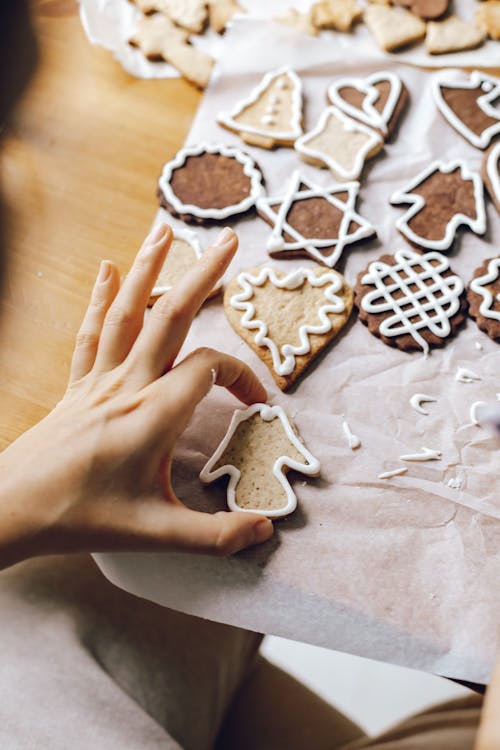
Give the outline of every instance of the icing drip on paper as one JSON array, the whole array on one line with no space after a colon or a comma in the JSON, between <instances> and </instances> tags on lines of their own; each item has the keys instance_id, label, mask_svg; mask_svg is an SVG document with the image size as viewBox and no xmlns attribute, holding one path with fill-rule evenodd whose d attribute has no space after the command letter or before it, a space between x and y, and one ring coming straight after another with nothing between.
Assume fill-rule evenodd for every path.
<instances>
[{"instance_id":1,"label":"icing drip on paper","mask_svg":"<svg viewBox=\"0 0 500 750\"><path fill-rule=\"evenodd\" d=\"M479 426L481 424L477 414L478 410L482 407L486 406L486 402L482 401L476 401L471 405L470 412L470 417L472 424Z\"/></svg>"},{"instance_id":2,"label":"icing drip on paper","mask_svg":"<svg viewBox=\"0 0 500 750\"><path fill-rule=\"evenodd\" d=\"M450 489L457 490L461 490L463 486L463 480L459 477L453 477L455 478L450 478L447 483L447 485Z\"/></svg>"},{"instance_id":3,"label":"icing drip on paper","mask_svg":"<svg viewBox=\"0 0 500 750\"><path fill-rule=\"evenodd\" d=\"M455 375L455 381L463 383L471 383L475 381L480 381L482 378L478 374L471 370L463 367L458 367L457 371Z\"/></svg>"},{"instance_id":4,"label":"icing drip on paper","mask_svg":"<svg viewBox=\"0 0 500 750\"><path fill-rule=\"evenodd\" d=\"M479 312L483 317L495 320L500 322L500 311L496 311L492 309L495 301L499 301L499 295L497 295L495 300L492 293L486 286L495 282L499 278L500 270L500 257L489 260L487 272L483 275L473 279L470 284L470 289L475 293L481 296L482 300L480 305Z\"/></svg>"},{"instance_id":5,"label":"icing drip on paper","mask_svg":"<svg viewBox=\"0 0 500 750\"><path fill-rule=\"evenodd\" d=\"M358 436L352 433L351 429L347 421L343 420L342 427L343 431L347 438L349 447L351 450L355 450L361 446L361 442Z\"/></svg>"},{"instance_id":6,"label":"icing drip on paper","mask_svg":"<svg viewBox=\"0 0 500 750\"><path fill-rule=\"evenodd\" d=\"M421 404L424 402L435 402L438 400L432 396L426 394L420 393L416 393L411 396L409 402L413 409L419 413L428 416L429 412L423 408Z\"/></svg>"},{"instance_id":7,"label":"icing drip on paper","mask_svg":"<svg viewBox=\"0 0 500 750\"><path fill-rule=\"evenodd\" d=\"M449 268L449 261L438 253L432 252L422 255L411 250L398 250L394 256L397 264L391 265L381 261L372 262L362 280L363 285L373 284L376 288L362 297L361 306L364 311L370 313L379 313L392 312L393 314L383 320L380 325L380 334L390 337L410 334L422 349L426 356L429 351L429 344L418 332L425 328L441 338L447 337L451 332L450 318L457 312L460 306L460 296L464 288L462 280L456 275L442 276ZM403 293L397 298L394 293ZM422 270L415 271L415 267Z\"/></svg>"},{"instance_id":8,"label":"icing drip on paper","mask_svg":"<svg viewBox=\"0 0 500 750\"><path fill-rule=\"evenodd\" d=\"M431 460L440 460L442 457L442 452L422 447L422 453L408 454L400 456L399 459L404 461L419 462L423 462Z\"/></svg>"},{"instance_id":9,"label":"icing drip on paper","mask_svg":"<svg viewBox=\"0 0 500 750\"><path fill-rule=\"evenodd\" d=\"M364 78L351 78L347 77L341 78L332 83L328 90L328 96L332 104L349 115L360 120L369 126L379 130L386 136L388 131L387 126L393 115L401 94L402 88L401 79L393 72L382 71ZM340 91L344 88L354 88L365 96L361 108L352 105L341 96ZM376 103L380 97L380 93L374 84L389 81L390 91L382 111L377 110Z\"/></svg>"},{"instance_id":10,"label":"icing drip on paper","mask_svg":"<svg viewBox=\"0 0 500 750\"><path fill-rule=\"evenodd\" d=\"M295 470L306 475L313 476L320 473L320 463L305 447L292 426L284 410L279 406L271 406L267 404L257 403L244 410L236 410L233 414L228 430L222 441L200 473L200 480L204 483L210 483L227 474L230 478L227 490L227 502L231 511L256 513L255 509L242 508L236 502L236 488L242 472L236 467L229 464L214 469L231 441L240 423L249 419L258 413L266 423L278 418L289 441L305 461L300 462L287 456L281 456L275 461L272 471L286 493L287 503L285 507L274 510L265 510L259 509L258 512L269 517L279 517L290 514L296 508L297 500L292 488L286 477L286 469Z\"/></svg>"},{"instance_id":11,"label":"icing drip on paper","mask_svg":"<svg viewBox=\"0 0 500 750\"><path fill-rule=\"evenodd\" d=\"M291 375L296 365L296 356L310 353L311 346L308 334L326 334L332 329L332 322L328 315L345 312L345 303L335 294L343 287L343 280L336 272L327 270L317 277L311 269L299 268L279 278L274 268L263 267L256 276L248 272L241 272L237 279L243 290L230 298L229 304L232 308L243 312L240 322L241 326L249 330L257 329L254 340L257 345L267 347L271 353L274 371L281 376ZM278 289L294 290L299 288L306 282L315 287L325 287L324 292L326 303L320 307L316 314L320 324L302 324L299 329L299 345L283 344L280 350L272 338L268 337L268 327L265 321L255 318L256 312L254 304L250 301L254 294L254 287L262 286L268 281Z\"/></svg>"},{"instance_id":12,"label":"icing drip on paper","mask_svg":"<svg viewBox=\"0 0 500 750\"><path fill-rule=\"evenodd\" d=\"M407 472L409 468L405 467L400 467L400 468L392 470L382 473L378 475L378 479L389 479L399 475L401 475Z\"/></svg>"}]
</instances>

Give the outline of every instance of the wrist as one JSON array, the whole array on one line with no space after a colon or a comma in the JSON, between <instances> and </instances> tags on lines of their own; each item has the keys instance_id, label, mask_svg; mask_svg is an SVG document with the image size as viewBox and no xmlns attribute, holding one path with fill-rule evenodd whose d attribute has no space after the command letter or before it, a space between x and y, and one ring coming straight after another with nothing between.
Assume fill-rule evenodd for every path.
<instances>
[{"instance_id":1,"label":"wrist","mask_svg":"<svg viewBox=\"0 0 500 750\"><path fill-rule=\"evenodd\" d=\"M16 485L15 481L4 481L5 472L0 469L0 569L4 568L40 553L41 549L41 539L45 525L39 513L39 508L33 508L33 498L27 496L26 490Z\"/></svg>"}]
</instances>

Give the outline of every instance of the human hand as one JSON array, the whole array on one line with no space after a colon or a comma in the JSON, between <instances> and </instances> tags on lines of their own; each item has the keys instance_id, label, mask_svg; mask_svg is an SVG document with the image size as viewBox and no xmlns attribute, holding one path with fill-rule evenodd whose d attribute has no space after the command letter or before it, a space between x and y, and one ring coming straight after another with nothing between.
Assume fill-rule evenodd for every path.
<instances>
[{"instance_id":1,"label":"human hand","mask_svg":"<svg viewBox=\"0 0 500 750\"><path fill-rule=\"evenodd\" d=\"M121 288L117 266L103 260L76 343L68 388L63 399L49 415L0 454L0 567L33 555L64 552L122 550L182 550L227 555L270 538L274 530L271 521L256 514L225 512L210 514L190 510L175 496L170 479L173 449L198 404L215 384L225 387L247 405L266 400L266 391L248 366L234 357L209 349L198 349L179 362L175 362L195 314L232 259L237 247L237 236L226 228L181 282L158 299L145 324L143 312L172 240L172 230L165 224L157 226L145 241Z\"/></svg>"}]
</instances>

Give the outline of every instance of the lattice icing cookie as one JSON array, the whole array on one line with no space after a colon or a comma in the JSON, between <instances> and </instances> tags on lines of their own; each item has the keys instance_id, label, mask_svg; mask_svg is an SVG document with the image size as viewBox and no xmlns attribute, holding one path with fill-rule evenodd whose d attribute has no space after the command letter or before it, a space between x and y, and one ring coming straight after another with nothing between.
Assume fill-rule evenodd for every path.
<instances>
[{"instance_id":1,"label":"lattice icing cookie","mask_svg":"<svg viewBox=\"0 0 500 750\"><path fill-rule=\"evenodd\" d=\"M464 297L464 285L461 279L452 273L447 258L436 252L421 254L408 249L398 251L393 255L384 255L369 265L366 271L360 273L355 291L355 301L359 311L360 320L367 326L370 332L387 344L405 351L421 350L427 355L431 347L443 346L456 332L465 319L467 306Z\"/></svg>"},{"instance_id":2,"label":"lattice icing cookie","mask_svg":"<svg viewBox=\"0 0 500 750\"><path fill-rule=\"evenodd\" d=\"M247 154L235 147L216 144L201 144L181 149L173 160L165 165L159 181L158 195L161 205L173 214L188 222L201 223L223 221L236 215L245 213L253 208L257 200L264 192L262 174L251 157Z\"/></svg>"},{"instance_id":3,"label":"lattice icing cookie","mask_svg":"<svg viewBox=\"0 0 500 750\"><path fill-rule=\"evenodd\" d=\"M494 340L500 343L500 256L486 260L475 272L469 286L467 296L469 304L469 315L476 320L478 327Z\"/></svg>"},{"instance_id":4,"label":"lattice icing cookie","mask_svg":"<svg viewBox=\"0 0 500 750\"><path fill-rule=\"evenodd\" d=\"M286 66L275 71L267 73L257 87L252 90L248 97L238 103L231 112L220 114L217 118L218 123L229 130L239 133L240 137L249 144L271 149L277 145L291 146L302 133L302 84L295 72Z\"/></svg>"},{"instance_id":5,"label":"lattice icing cookie","mask_svg":"<svg viewBox=\"0 0 500 750\"><path fill-rule=\"evenodd\" d=\"M227 285L224 297L225 310L229 321L236 331L267 365L279 387L286 392L312 362L340 332L347 322L353 308L353 293L341 275L334 271L318 267L296 269L285 274L265 265L241 273Z\"/></svg>"},{"instance_id":6,"label":"lattice icing cookie","mask_svg":"<svg viewBox=\"0 0 500 750\"><path fill-rule=\"evenodd\" d=\"M188 229L183 228L174 230L174 237L166 258L150 296L149 304L152 305L158 298L177 284L192 267L195 262L202 256L202 251L200 243L196 233ZM220 292L223 285L219 282L213 289L206 299L211 298Z\"/></svg>"},{"instance_id":7,"label":"lattice icing cookie","mask_svg":"<svg viewBox=\"0 0 500 750\"><path fill-rule=\"evenodd\" d=\"M323 168L329 168L338 179L345 180L357 179L361 174L366 160L372 157L383 148L384 140L378 133L344 114L338 107L331 106L324 110L315 128L297 139L295 143L295 148L299 155L304 161Z\"/></svg>"},{"instance_id":8,"label":"lattice icing cookie","mask_svg":"<svg viewBox=\"0 0 500 750\"><path fill-rule=\"evenodd\" d=\"M339 260L345 247L375 235L374 227L354 210L359 187L356 182L326 187L317 186L295 171L285 193L278 196L261 197L257 202L257 209L260 216L272 226L272 232L267 242L267 250L272 257L283 258L305 255L329 267L334 267Z\"/></svg>"},{"instance_id":9,"label":"lattice icing cookie","mask_svg":"<svg viewBox=\"0 0 500 750\"><path fill-rule=\"evenodd\" d=\"M433 79L433 93L437 106L447 121L468 141L474 146L481 149L487 148L492 139L500 133L500 112L494 105L500 96L500 80L483 72L475 71L470 74L469 80L454 77L447 72L441 73Z\"/></svg>"},{"instance_id":10,"label":"lattice icing cookie","mask_svg":"<svg viewBox=\"0 0 500 750\"><path fill-rule=\"evenodd\" d=\"M500 214L500 140L493 143L484 155L482 167L482 175L489 194L499 214Z\"/></svg>"},{"instance_id":11,"label":"lattice icing cookie","mask_svg":"<svg viewBox=\"0 0 500 750\"><path fill-rule=\"evenodd\" d=\"M319 461L308 451L299 437L295 427L281 407L262 404L255 404L244 410L235 410L228 431L220 444L200 473L201 482L208 484L228 474L227 501L229 509L233 511L257 512L272 518L285 517L296 509L297 499L286 475L290 469L309 476L317 476L320 471Z\"/></svg>"},{"instance_id":12,"label":"lattice icing cookie","mask_svg":"<svg viewBox=\"0 0 500 750\"><path fill-rule=\"evenodd\" d=\"M484 234L486 230L486 218L482 180L479 174L469 170L464 161L458 159L448 163L434 162L413 179L403 190L397 191L392 195L390 201L393 205L410 204L410 208L396 222L396 226L406 239L419 247L444 251L448 250L453 244L458 229L463 226L478 234Z\"/></svg>"},{"instance_id":13,"label":"lattice icing cookie","mask_svg":"<svg viewBox=\"0 0 500 750\"><path fill-rule=\"evenodd\" d=\"M328 88L328 98L331 103L346 114L376 130L387 140L394 131L408 100L408 92L400 77L394 73L385 71L380 71L364 78L344 77L335 80Z\"/></svg>"}]
</instances>

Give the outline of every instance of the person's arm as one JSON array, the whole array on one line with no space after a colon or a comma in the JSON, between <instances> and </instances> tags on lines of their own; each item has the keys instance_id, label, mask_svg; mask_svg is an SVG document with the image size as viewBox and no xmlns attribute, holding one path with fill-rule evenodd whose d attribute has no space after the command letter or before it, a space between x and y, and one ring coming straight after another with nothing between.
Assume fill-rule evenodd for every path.
<instances>
[{"instance_id":1,"label":"person's arm","mask_svg":"<svg viewBox=\"0 0 500 750\"><path fill-rule=\"evenodd\" d=\"M63 552L119 550L184 550L227 555L267 539L274 533L271 521L256 514L222 512L211 514L190 510L175 495L170 479L171 458L176 441L188 425L195 408L215 384L227 388L246 405L266 400L266 391L247 365L231 356L206 348L198 349L178 363L177 356L198 309L226 269L237 248L237 236L227 228L179 284L159 299L144 324L145 307L172 240L172 231L162 224L148 236L121 288L116 265L103 260L76 343L67 393L55 410L0 454L0 568L34 555Z\"/></svg>"}]
</instances>

